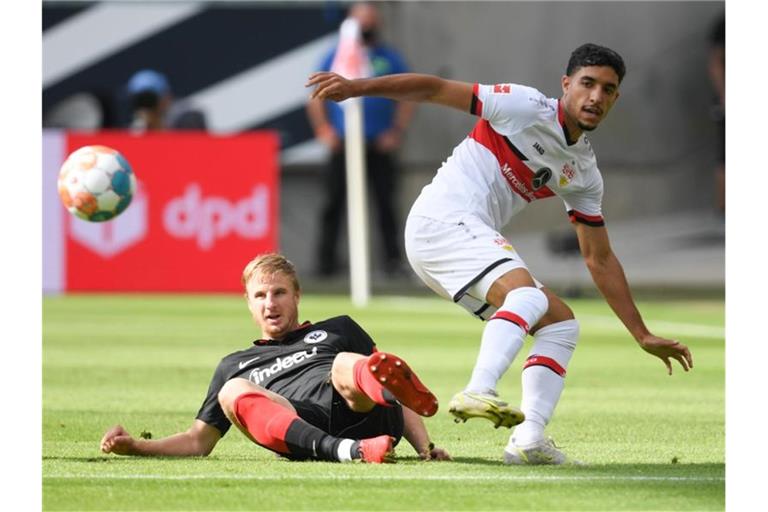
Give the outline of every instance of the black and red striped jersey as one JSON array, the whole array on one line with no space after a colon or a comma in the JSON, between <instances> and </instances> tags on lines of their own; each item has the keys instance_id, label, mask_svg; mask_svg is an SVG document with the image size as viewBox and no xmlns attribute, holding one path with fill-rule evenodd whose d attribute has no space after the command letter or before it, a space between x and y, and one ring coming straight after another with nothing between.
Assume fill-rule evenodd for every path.
<instances>
[{"instance_id":1,"label":"black and red striped jersey","mask_svg":"<svg viewBox=\"0 0 768 512\"><path fill-rule=\"evenodd\" d=\"M370 356L375 350L375 344L368 334L349 316L339 316L314 324L306 322L281 340L256 340L251 347L228 355L221 360L213 375L206 397L196 417L221 431L222 435L230 428L231 424L224 414L218 402L218 393L226 382L235 377L245 378L290 400L317 403L330 399L328 395L331 390L328 385L332 364L337 354L341 352L352 352Z\"/></svg>"}]
</instances>

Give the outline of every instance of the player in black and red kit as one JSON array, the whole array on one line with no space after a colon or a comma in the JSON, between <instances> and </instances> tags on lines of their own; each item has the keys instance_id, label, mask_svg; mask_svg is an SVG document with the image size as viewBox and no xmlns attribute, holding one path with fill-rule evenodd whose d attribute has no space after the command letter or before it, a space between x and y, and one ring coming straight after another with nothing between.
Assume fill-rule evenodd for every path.
<instances>
[{"instance_id":1,"label":"player in black and red kit","mask_svg":"<svg viewBox=\"0 0 768 512\"><path fill-rule=\"evenodd\" d=\"M110 429L101 440L101 451L130 455L207 455L233 424L254 442L291 459L313 459L337 461L361 460L374 463L391 461L395 444L404 435L422 459L449 459L448 453L432 444L420 416L431 416L437 412L437 400L401 358L376 350L375 344L365 331L348 316L335 317L315 324L298 322L299 285L293 265L281 255L270 254L257 257L246 266L243 277L249 309L263 336L247 349L233 353L223 358L216 369L206 397L191 429L159 440L134 439L119 425Z\"/></svg>"}]
</instances>

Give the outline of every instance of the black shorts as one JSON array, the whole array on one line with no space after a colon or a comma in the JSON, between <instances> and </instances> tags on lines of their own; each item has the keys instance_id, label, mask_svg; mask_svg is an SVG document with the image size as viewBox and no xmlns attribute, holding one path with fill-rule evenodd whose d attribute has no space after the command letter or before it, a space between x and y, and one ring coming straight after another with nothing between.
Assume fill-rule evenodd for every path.
<instances>
[{"instance_id":1,"label":"black shorts","mask_svg":"<svg viewBox=\"0 0 768 512\"><path fill-rule=\"evenodd\" d=\"M289 399L300 417L312 425L334 436L355 439L364 439L386 434L396 438L396 445L402 436L404 427L402 408L398 405L388 407L377 405L370 411L365 413L354 412L347 406L346 402L328 381L325 388L320 401L302 401Z\"/></svg>"}]
</instances>

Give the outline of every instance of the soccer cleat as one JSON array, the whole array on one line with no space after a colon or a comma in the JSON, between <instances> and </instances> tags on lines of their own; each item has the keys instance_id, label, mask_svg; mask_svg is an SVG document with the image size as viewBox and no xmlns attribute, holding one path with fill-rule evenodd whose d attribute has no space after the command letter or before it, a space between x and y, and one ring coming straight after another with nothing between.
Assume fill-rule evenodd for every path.
<instances>
[{"instance_id":1,"label":"soccer cleat","mask_svg":"<svg viewBox=\"0 0 768 512\"><path fill-rule=\"evenodd\" d=\"M548 438L526 445L519 446L515 444L514 438L510 438L509 442L504 452L504 463L512 465L559 465L574 462L569 460L565 454L557 447L552 439Z\"/></svg>"},{"instance_id":2,"label":"soccer cleat","mask_svg":"<svg viewBox=\"0 0 768 512\"><path fill-rule=\"evenodd\" d=\"M438 411L438 401L434 394L421 382L405 361L394 355L381 352L377 352L370 356L367 364L369 370L380 384L391 393L400 404L425 417L433 416Z\"/></svg>"},{"instance_id":3,"label":"soccer cleat","mask_svg":"<svg viewBox=\"0 0 768 512\"><path fill-rule=\"evenodd\" d=\"M463 391L456 394L449 403L449 412L455 416L455 422L466 421L471 418L485 418L494 423L495 428L503 427L510 428L524 421L525 417L523 412L511 406L506 402L499 399L497 393L478 393Z\"/></svg>"},{"instance_id":4,"label":"soccer cleat","mask_svg":"<svg viewBox=\"0 0 768 512\"><path fill-rule=\"evenodd\" d=\"M393 437L385 435L372 438L364 439L359 442L359 451L363 462L376 464L381 463L388 463L395 462L394 459L395 454L393 445L394 441Z\"/></svg>"}]
</instances>

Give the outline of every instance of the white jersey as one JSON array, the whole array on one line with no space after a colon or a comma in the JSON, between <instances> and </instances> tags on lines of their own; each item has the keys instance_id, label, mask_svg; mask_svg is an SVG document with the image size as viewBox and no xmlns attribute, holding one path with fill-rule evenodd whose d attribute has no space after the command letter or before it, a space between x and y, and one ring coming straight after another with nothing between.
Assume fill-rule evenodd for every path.
<instances>
[{"instance_id":1,"label":"white jersey","mask_svg":"<svg viewBox=\"0 0 768 512\"><path fill-rule=\"evenodd\" d=\"M429 185L424 188L409 214L446 221L459 221L467 214L474 215L498 231L531 201L557 195L562 199L571 221L597 226L604 225L601 209L603 183L590 143L583 134L574 144L568 144L564 115L559 100L546 97L536 89L516 84L474 85L471 112L480 118L469 136L457 146Z\"/></svg>"}]
</instances>

